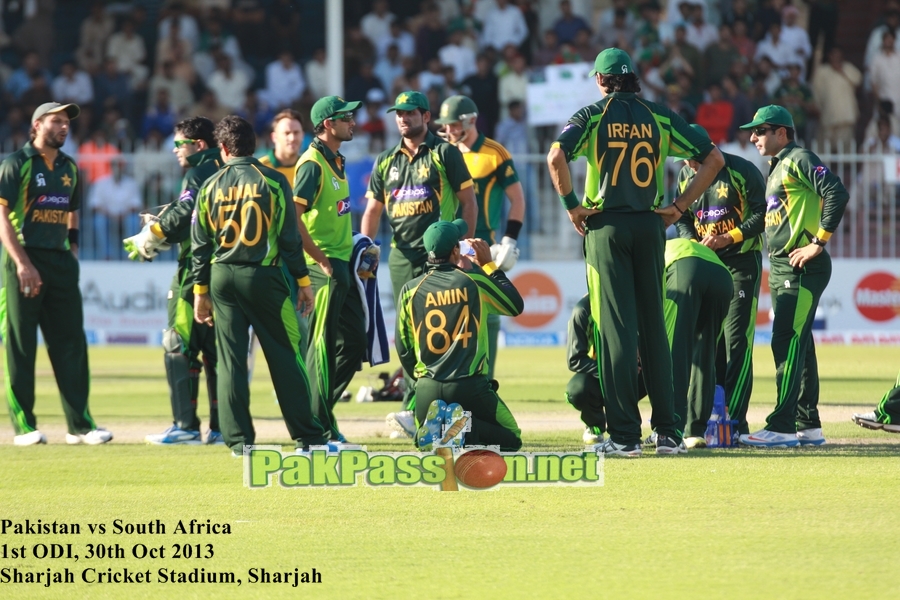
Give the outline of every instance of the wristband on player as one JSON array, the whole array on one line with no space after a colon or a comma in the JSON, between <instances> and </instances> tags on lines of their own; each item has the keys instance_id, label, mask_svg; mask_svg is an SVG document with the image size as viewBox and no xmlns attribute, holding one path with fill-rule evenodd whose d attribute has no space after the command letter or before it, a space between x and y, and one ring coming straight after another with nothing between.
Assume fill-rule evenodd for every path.
<instances>
[{"instance_id":1,"label":"wristband on player","mask_svg":"<svg viewBox=\"0 0 900 600\"><path fill-rule=\"evenodd\" d=\"M513 239L517 239L523 225L522 221L514 220L509 219L507 222L505 236Z\"/></svg>"},{"instance_id":2,"label":"wristband on player","mask_svg":"<svg viewBox=\"0 0 900 600\"><path fill-rule=\"evenodd\" d=\"M571 210L579 206L580 204L576 195L573 190L567 194L563 195L559 195L559 198L564 207L567 211Z\"/></svg>"},{"instance_id":3,"label":"wristband on player","mask_svg":"<svg viewBox=\"0 0 900 600\"><path fill-rule=\"evenodd\" d=\"M80 233L79 229L68 229L68 240L71 245L79 245Z\"/></svg>"},{"instance_id":4,"label":"wristband on player","mask_svg":"<svg viewBox=\"0 0 900 600\"><path fill-rule=\"evenodd\" d=\"M677 202L673 201L672 206L676 208L676 210L678 210L680 215L682 215L684 214L684 210L681 209L677 204Z\"/></svg>"}]
</instances>

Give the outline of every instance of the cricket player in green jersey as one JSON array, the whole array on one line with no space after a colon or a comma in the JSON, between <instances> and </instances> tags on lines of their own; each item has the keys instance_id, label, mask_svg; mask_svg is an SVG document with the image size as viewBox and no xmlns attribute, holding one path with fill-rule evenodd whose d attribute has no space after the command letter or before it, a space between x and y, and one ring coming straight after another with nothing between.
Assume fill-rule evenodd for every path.
<instances>
[{"instance_id":1,"label":"cricket player in green jersey","mask_svg":"<svg viewBox=\"0 0 900 600\"><path fill-rule=\"evenodd\" d=\"M587 444L595 444L603 442L606 429L606 420L604 410L604 401L599 382L599 371L594 343L596 338L594 322L591 316L590 295L585 295L575 304L568 325L567 366L574 373L566 386L566 401L579 411L586 428L583 434L583 441Z\"/></svg>"},{"instance_id":2,"label":"cricket player in green jersey","mask_svg":"<svg viewBox=\"0 0 900 600\"><path fill-rule=\"evenodd\" d=\"M794 141L793 119L784 107L769 105L759 109L751 122L740 127L751 131L751 139L762 155L772 157L767 183L765 229L770 262L769 284L774 314L771 343L776 367L777 402L763 430L740 436L741 443L761 447L790 447L800 445L820 445L825 443L818 412L819 381L812 326L818 302L828 283L832 270L831 259L824 247L839 224L850 195L838 177L829 170L815 154L798 146Z\"/></svg>"},{"instance_id":3,"label":"cricket player in green jersey","mask_svg":"<svg viewBox=\"0 0 900 600\"><path fill-rule=\"evenodd\" d=\"M876 408L873 412L858 414L854 414L852 418L853 422L867 429L882 430L892 433L900 433L900 374L898 377L893 388L884 395Z\"/></svg>"},{"instance_id":4,"label":"cricket player in green jersey","mask_svg":"<svg viewBox=\"0 0 900 600\"><path fill-rule=\"evenodd\" d=\"M733 293L732 274L714 251L704 245L691 240L677 238L667 241L665 250L666 284L664 307L667 333L671 350L675 409L679 428L685 432L685 447L705 447L705 431L712 409L716 383L715 368L717 347Z\"/></svg>"},{"instance_id":5,"label":"cricket player in green jersey","mask_svg":"<svg viewBox=\"0 0 900 600\"><path fill-rule=\"evenodd\" d=\"M636 457L641 455L641 419L638 407L637 363L638 348L644 370L654 376L646 380L652 409L651 425L657 433L657 454L675 454L683 451L682 436L676 425L672 381L672 368L663 314L663 289L665 228L676 221L712 181L725 162L719 150L668 108L637 98L640 88L628 53L612 47L598 54L592 73L604 99L579 111L570 119L547 156L550 175L576 230L585 237L584 246L592 316L598 329L598 364L610 438L596 448L608 455ZM697 174L672 205L660 208L664 195L663 161L669 156L694 159L701 163ZM584 198L580 202L573 190L568 162L584 155L588 163Z\"/></svg>"},{"instance_id":6,"label":"cricket player in green jersey","mask_svg":"<svg viewBox=\"0 0 900 600\"><path fill-rule=\"evenodd\" d=\"M460 260L460 239L470 227L463 219L440 221L428 227L423 236L423 243L428 255L426 273L403 285L397 318L396 345L401 362L416 378L416 416L419 423L424 423L433 400L441 399L448 404L457 403L472 414L472 429L466 436L466 443L472 445L498 445L503 451L515 451L521 447L520 431L512 414L496 393L486 375L488 371L486 315L492 312L512 316L520 314L524 306L522 297L503 272L492 262L489 245L481 239L467 240L475 252L474 263L482 268L465 271L456 265Z\"/></svg>"},{"instance_id":7,"label":"cricket player in green jersey","mask_svg":"<svg viewBox=\"0 0 900 600\"><path fill-rule=\"evenodd\" d=\"M675 224L679 237L694 240L714 250L731 273L734 288L718 351L716 381L724 387L730 417L738 421L738 432L749 433L746 416L753 385L753 371L752 358L758 300L762 271L761 252L765 213L765 182L758 168L747 160L724 152L725 165L716 176L710 187L690 206ZM677 190L683 191L694 177L700 165L696 161L688 160L678 176ZM708 137L707 132L697 124L690 126ZM700 398L691 398L691 405L699 405Z\"/></svg>"},{"instance_id":8,"label":"cricket player in green jersey","mask_svg":"<svg viewBox=\"0 0 900 600\"><path fill-rule=\"evenodd\" d=\"M191 231L192 237L195 321L211 325L215 314L217 347L220 358L218 391L221 430L226 444L238 455L256 440L250 411L247 354L250 325L254 329L267 359L279 404L289 433L299 447L325 444L328 440L327 432L312 412L308 380L300 345L300 335L289 285L281 268L283 261L299 287L298 309L308 314L312 310L313 297L289 183L281 173L262 165L252 156L257 142L252 126L240 117L228 115L216 126L215 135L226 165L205 182L199 193Z\"/></svg>"},{"instance_id":9,"label":"cricket player in green jersey","mask_svg":"<svg viewBox=\"0 0 900 600\"><path fill-rule=\"evenodd\" d=\"M38 430L35 414L35 363L37 351L37 330L40 326L59 389L68 430L65 441L69 444L101 444L112 440L113 434L96 426L88 407L90 377L86 339L83 327L83 305L79 285L79 266L77 255L79 236L78 211L83 201L83 186L76 163L60 150L67 138L70 122L80 114L78 105L49 102L41 105L34 111L31 121L30 141L0 162L0 242L2 246L3 283L0 292L0 330L5 348L4 369L7 402L15 434L14 445L25 446L46 443L46 436Z\"/></svg>"},{"instance_id":10,"label":"cricket player in green jersey","mask_svg":"<svg viewBox=\"0 0 900 600\"><path fill-rule=\"evenodd\" d=\"M423 242L423 234L430 225L440 220L453 220L459 211L469 227L468 236L474 236L477 214L477 209L472 180L460 150L431 133L427 127L431 117L428 100L423 93L408 90L398 95L394 105L387 111L394 111L401 140L398 145L381 153L376 157L366 194L368 202L361 224L361 233L374 240L378 233L380 218L386 208L393 233L390 256L388 260L393 289L394 305L398 307L400 289L408 282L424 273L427 255ZM406 385L405 412L397 413L404 424L412 421L414 391L411 375L405 372Z\"/></svg>"},{"instance_id":11,"label":"cricket player in green jersey","mask_svg":"<svg viewBox=\"0 0 900 600\"><path fill-rule=\"evenodd\" d=\"M293 193L306 260L316 297L315 308L310 318L309 329L312 333L307 358L311 380L312 406L318 418L334 440L343 440L332 409L349 384L365 357L367 342L365 316L362 301L350 262L353 246L349 185L344 171L345 160L338 150L343 142L352 140L355 123L353 111L359 108L361 102L347 102L336 96L328 96L316 101L311 112L315 137L298 161Z\"/></svg>"},{"instance_id":12,"label":"cricket player in green jersey","mask_svg":"<svg viewBox=\"0 0 900 600\"><path fill-rule=\"evenodd\" d=\"M478 210L475 237L491 241L492 258L499 268L506 272L513 268L518 258L517 239L523 225L526 204L523 190L510 154L502 145L479 132L476 127L477 107L469 97L457 95L444 100L436 124L442 125L449 141L460 149L472 179ZM491 313L488 317L489 363L488 379L493 379L497 356L497 348L500 325L500 316ZM499 229L505 197L509 198L510 206L504 235L498 243L496 234Z\"/></svg>"},{"instance_id":13,"label":"cricket player in green jersey","mask_svg":"<svg viewBox=\"0 0 900 600\"><path fill-rule=\"evenodd\" d=\"M198 192L204 181L218 170L223 163L213 135L214 124L206 117L192 117L176 124L173 151L180 165L186 170L178 198L163 208L155 222L147 224L140 233L123 241L126 249L133 260L151 260L165 244L179 245L178 266L168 296L168 327L163 333L164 357L174 424L160 434L152 434L145 437L147 443L161 445L199 444L202 440L197 410L200 369L205 370L210 407L210 429L205 442L209 444L223 444L218 419L215 332L208 327L193 320L193 291L190 230L191 220Z\"/></svg>"}]
</instances>

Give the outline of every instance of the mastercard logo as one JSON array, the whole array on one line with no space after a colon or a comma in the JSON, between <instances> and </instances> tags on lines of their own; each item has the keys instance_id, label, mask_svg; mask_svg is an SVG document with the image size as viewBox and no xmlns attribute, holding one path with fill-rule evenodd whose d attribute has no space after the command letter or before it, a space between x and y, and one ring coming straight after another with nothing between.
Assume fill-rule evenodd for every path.
<instances>
[{"instance_id":1,"label":"mastercard logo","mask_svg":"<svg viewBox=\"0 0 900 600\"><path fill-rule=\"evenodd\" d=\"M514 318L515 323L526 328L539 328L548 324L556 318L562 309L562 293L554 280L541 272L531 271L524 271L511 280L524 299L524 309L523 313Z\"/></svg>"},{"instance_id":2,"label":"mastercard logo","mask_svg":"<svg viewBox=\"0 0 900 600\"><path fill-rule=\"evenodd\" d=\"M868 320L880 322L889 321L900 315L900 278L889 272L876 272L867 275L858 283L854 292L854 301L858 311Z\"/></svg>"}]
</instances>

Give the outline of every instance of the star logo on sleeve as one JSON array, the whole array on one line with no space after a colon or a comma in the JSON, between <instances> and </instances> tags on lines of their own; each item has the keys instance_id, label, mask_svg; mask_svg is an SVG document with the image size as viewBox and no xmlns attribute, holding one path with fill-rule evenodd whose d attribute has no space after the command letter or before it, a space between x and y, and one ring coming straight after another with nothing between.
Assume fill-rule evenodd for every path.
<instances>
[{"instance_id":1,"label":"star logo on sleeve","mask_svg":"<svg viewBox=\"0 0 900 600\"><path fill-rule=\"evenodd\" d=\"M720 186L716 188L717 195L717 199L723 198L727 198L729 189L727 184L723 182Z\"/></svg>"},{"instance_id":2,"label":"star logo on sleeve","mask_svg":"<svg viewBox=\"0 0 900 600\"><path fill-rule=\"evenodd\" d=\"M64 187L70 187L72 184L72 179L69 175L65 174L63 174L61 178L62 183Z\"/></svg>"}]
</instances>

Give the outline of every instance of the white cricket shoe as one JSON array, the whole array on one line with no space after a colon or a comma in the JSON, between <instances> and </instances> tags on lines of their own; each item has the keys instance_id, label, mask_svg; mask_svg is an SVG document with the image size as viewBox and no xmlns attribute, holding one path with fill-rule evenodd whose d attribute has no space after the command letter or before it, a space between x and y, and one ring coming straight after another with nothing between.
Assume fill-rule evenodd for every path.
<instances>
[{"instance_id":1,"label":"white cricket shoe","mask_svg":"<svg viewBox=\"0 0 900 600\"><path fill-rule=\"evenodd\" d=\"M98 445L106 443L113 439L113 434L105 429L98 428L83 434L66 434L66 443L70 445L74 445L82 443L89 445Z\"/></svg>"},{"instance_id":2,"label":"white cricket shoe","mask_svg":"<svg viewBox=\"0 0 900 600\"><path fill-rule=\"evenodd\" d=\"M201 434L199 430L184 430L173 424L173 425L160 434L148 434L145 438L146 443L156 445L197 445L202 444Z\"/></svg>"},{"instance_id":3,"label":"white cricket shoe","mask_svg":"<svg viewBox=\"0 0 900 600\"><path fill-rule=\"evenodd\" d=\"M604 434L600 431L598 427L587 427L584 431L582 436L583 442L587 445L595 445L604 442Z\"/></svg>"},{"instance_id":4,"label":"white cricket shoe","mask_svg":"<svg viewBox=\"0 0 900 600\"><path fill-rule=\"evenodd\" d=\"M38 430L35 430L28 433L14 436L14 445L19 446L28 446L40 444L46 444L47 442L46 436Z\"/></svg>"},{"instance_id":5,"label":"white cricket shoe","mask_svg":"<svg viewBox=\"0 0 900 600\"><path fill-rule=\"evenodd\" d=\"M642 449L640 444L628 445L615 443L612 439L607 439L606 441L596 444L593 449L595 452L602 453L606 456L619 456L629 458L639 458L642 454Z\"/></svg>"},{"instance_id":6,"label":"white cricket shoe","mask_svg":"<svg viewBox=\"0 0 900 600\"><path fill-rule=\"evenodd\" d=\"M878 419L874 411L866 413L855 413L852 417L852 421L861 427L874 430L879 430L883 428L884 424L878 421Z\"/></svg>"},{"instance_id":7,"label":"white cricket shoe","mask_svg":"<svg viewBox=\"0 0 900 600\"><path fill-rule=\"evenodd\" d=\"M810 445L819 446L826 443L826 439L824 436L821 428L809 428L811 429L799 430L797 432L797 438L801 446Z\"/></svg>"},{"instance_id":8,"label":"white cricket shoe","mask_svg":"<svg viewBox=\"0 0 900 600\"><path fill-rule=\"evenodd\" d=\"M389 413L386 418L386 423L388 427L405 434L410 438L414 438L416 432L415 417L412 411L404 411Z\"/></svg>"},{"instance_id":9,"label":"white cricket shoe","mask_svg":"<svg viewBox=\"0 0 900 600\"><path fill-rule=\"evenodd\" d=\"M750 434L744 434L739 437L740 443L749 446L767 448L782 448L797 447L800 443L795 433L780 433L763 429Z\"/></svg>"}]
</instances>

